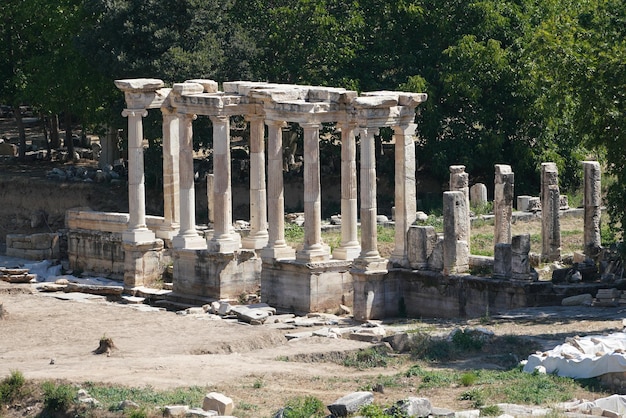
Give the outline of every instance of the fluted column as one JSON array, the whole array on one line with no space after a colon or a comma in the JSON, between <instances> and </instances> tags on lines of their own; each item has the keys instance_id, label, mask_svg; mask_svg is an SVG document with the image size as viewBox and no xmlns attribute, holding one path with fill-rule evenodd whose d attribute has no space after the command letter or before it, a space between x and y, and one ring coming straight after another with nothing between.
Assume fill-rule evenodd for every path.
<instances>
[{"instance_id":1,"label":"fluted column","mask_svg":"<svg viewBox=\"0 0 626 418\"><path fill-rule=\"evenodd\" d=\"M189 114L180 115L179 124L179 130L180 148L179 158L180 212L180 229L178 235L174 237L173 244L176 249L206 249L206 240L199 236L196 230L195 217L195 201L194 178L193 155L193 135L192 122L197 115Z\"/></svg>"},{"instance_id":2,"label":"fluted column","mask_svg":"<svg viewBox=\"0 0 626 418\"><path fill-rule=\"evenodd\" d=\"M265 164L264 118L260 116L247 116L246 118L250 124L250 232L249 236L242 239L242 247L250 249L260 249L266 246L268 242L267 207Z\"/></svg>"},{"instance_id":3,"label":"fluted column","mask_svg":"<svg viewBox=\"0 0 626 418\"><path fill-rule=\"evenodd\" d=\"M400 266L409 267L407 247L407 236L410 225L412 225L416 218L417 207L416 190L416 180L415 149L414 140L416 128L416 124L411 123L406 125L394 127L395 143L395 242L394 249L390 257L392 262Z\"/></svg>"},{"instance_id":4,"label":"fluted column","mask_svg":"<svg viewBox=\"0 0 626 418\"><path fill-rule=\"evenodd\" d=\"M351 123L339 123L342 139L341 146L341 245L332 252L335 259L352 260L360 254L361 248L358 239L357 186L355 124Z\"/></svg>"},{"instance_id":5,"label":"fluted column","mask_svg":"<svg viewBox=\"0 0 626 418\"><path fill-rule=\"evenodd\" d=\"M155 237L154 233L147 228L145 216L145 195L144 174L143 129L142 118L148 115L146 109L125 109L122 113L123 116L128 118L128 182L129 204L129 219L128 228L123 234L123 241L127 243L138 243L154 241Z\"/></svg>"},{"instance_id":6,"label":"fluted column","mask_svg":"<svg viewBox=\"0 0 626 418\"><path fill-rule=\"evenodd\" d=\"M328 246L322 243L321 232L321 195L320 174L319 151L319 123L303 123L301 126L304 132L304 210L305 223L304 226L305 232L303 249L297 252L297 259L305 262L320 261L324 261L329 259L330 252Z\"/></svg>"},{"instance_id":7,"label":"fluted column","mask_svg":"<svg viewBox=\"0 0 626 418\"><path fill-rule=\"evenodd\" d=\"M268 243L261 253L262 258L277 259L294 258L296 251L285 243L284 202L283 167L282 136L282 128L286 124L282 121L267 121L268 129L268 144L267 148L268 168L267 190L268 216Z\"/></svg>"},{"instance_id":8,"label":"fluted column","mask_svg":"<svg viewBox=\"0 0 626 418\"><path fill-rule=\"evenodd\" d=\"M212 198L214 202L214 231L212 239L207 243L210 250L222 253L231 253L240 248L240 235L234 231L232 224L232 203L231 180L230 137L230 124L228 116L210 116L213 126L213 159L214 189Z\"/></svg>"},{"instance_id":9,"label":"fluted column","mask_svg":"<svg viewBox=\"0 0 626 418\"><path fill-rule=\"evenodd\" d=\"M178 179L179 179L179 122L178 115L169 109L161 109L163 117L163 184L164 206L164 223L161 229L156 233L159 238L171 239L178 233L180 225L180 191Z\"/></svg>"}]
</instances>

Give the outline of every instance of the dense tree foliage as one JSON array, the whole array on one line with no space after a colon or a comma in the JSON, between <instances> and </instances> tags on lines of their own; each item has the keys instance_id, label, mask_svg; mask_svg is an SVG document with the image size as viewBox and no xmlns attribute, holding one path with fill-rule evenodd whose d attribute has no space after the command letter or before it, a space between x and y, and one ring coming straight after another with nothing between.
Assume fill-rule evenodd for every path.
<instances>
[{"instance_id":1,"label":"dense tree foliage","mask_svg":"<svg viewBox=\"0 0 626 418\"><path fill-rule=\"evenodd\" d=\"M450 164L465 164L474 181L492 182L494 163L510 163L516 174L517 193L537 193L540 162L555 161L560 169L563 190L573 191L580 186L580 159L599 158L615 180L609 191L611 213L616 221L625 221L626 178L624 93L626 85L626 10L620 0L400 0L391 2L376 0L7 0L0 11L1 62L0 101L16 105L26 101L49 113L70 112L85 124L101 122L104 114L109 123L120 123L121 95L114 89L112 79L135 77L157 77L169 84L191 78L212 78L219 81L244 79L340 86L357 90L402 89L429 93L429 100L417 112L419 168L445 180Z\"/></svg>"}]
</instances>

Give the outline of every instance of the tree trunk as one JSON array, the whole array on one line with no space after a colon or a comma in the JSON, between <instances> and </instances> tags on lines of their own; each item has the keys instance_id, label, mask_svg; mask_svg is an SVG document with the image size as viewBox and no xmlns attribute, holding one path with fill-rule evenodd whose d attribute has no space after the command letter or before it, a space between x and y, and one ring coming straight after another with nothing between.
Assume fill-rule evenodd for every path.
<instances>
[{"instance_id":1,"label":"tree trunk","mask_svg":"<svg viewBox=\"0 0 626 418\"><path fill-rule=\"evenodd\" d=\"M68 152L67 161L74 161L74 146L72 138L71 117L70 113L66 111L64 114L65 115L64 122L65 134L65 138L64 142Z\"/></svg>"},{"instance_id":2,"label":"tree trunk","mask_svg":"<svg viewBox=\"0 0 626 418\"><path fill-rule=\"evenodd\" d=\"M58 114L54 114L50 116L50 146L52 149L56 149L60 148L59 127Z\"/></svg>"},{"instance_id":3,"label":"tree trunk","mask_svg":"<svg viewBox=\"0 0 626 418\"><path fill-rule=\"evenodd\" d=\"M42 124L42 128L46 146L46 155L45 159L50 161L51 157L51 147L48 132L48 128L49 118L42 113L40 113L40 119Z\"/></svg>"}]
</instances>

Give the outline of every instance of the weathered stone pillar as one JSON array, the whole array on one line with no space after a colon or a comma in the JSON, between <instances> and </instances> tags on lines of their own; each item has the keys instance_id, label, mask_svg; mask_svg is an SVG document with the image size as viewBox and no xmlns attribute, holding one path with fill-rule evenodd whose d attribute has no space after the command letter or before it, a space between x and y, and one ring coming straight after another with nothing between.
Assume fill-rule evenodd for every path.
<instances>
[{"instance_id":1,"label":"weathered stone pillar","mask_svg":"<svg viewBox=\"0 0 626 418\"><path fill-rule=\"evenodd\" d=\"M357 186L356 163L356 155L355 124L349 123L340 123L339 126L341 130L342 139L341 146L341 238L341 245L333 251L333 258L345 260L351 260L358 256L361 250L358 239Z\"/></svg>"},{"instance_id":2,"label":"weathered stone pillar","mask_svg":"<svg viewBox=\"0 0 626 418\"><path fill-rule=\"evenodd\" d=\"M171 240L178 232L180 225L180 191L178 179L179 179L179 122L178 115L171 110L166 108L162 108L163 120L163 184L164 206L164 222L163 226L157 233L157 237Z\"/></svg>"},{"instance_id":3,"label":"weathered stone pillar","mask_svg":"<svg viewBox=\"0 0 626 418\"><path fill-rule=\"evenodd\" d=\"M555 261L560 260L561 254L561 239L559 210L560 206L560 195L558 183L558 170L555 163L549 162L541 164L541 197L542 219L542 259L549 261Z\"/></svg>"},{"instance_id":4,"label":"weathered stone pillar","mask_svg":"<svg viewBox=\"0 0 626 418\"><path fill-rule=\"evenodd\" d=\"M206 240L199 235L196 229L195 212L195 199L194 178L193 155L193 135L192 122L197 116L193 114L185 114L180 116L179 123L180 155L179 153L180 217L180 229L178 234L173 239L173 246L177 249L206 249Z\"/></svg>"},{"instance_id":5,"label":"weathered stone pillar","mask_svg":"<svg viewBox=\"0 0 626 418\"><path fill-rule=\"evenodd\" d=\"M480 206L488 202L487 189L486 185L483 183L477 183L470 187L470 201L471 205L475 207Z\"/></svg>"},{"instance_id":6,"label":"weathered stone pillar","mask_svg":"<svg viewBox=\"0 0 626 418\"><path fill-rule=\"evenodd\" d=\"M601 246L600 222L601 218L601 170L599 162L595 161L583 161L584 177L584 251L586 256L593 258L597 256Z\"/></svg>"},{"instance_id":7,"label":"weathered stone pillar","mask_svg":"<svg viewBox=\"0 0 626 418\"><path fill-rule=\"evenodd\" d=\"M494 239L494 245L500 243L511 244L511 224L513 203L514 191L514 175L509 165L495 164L494 209L495 218Z\"/></svg>"},{"instance_id":8,"label":"weathered stone pillar","mask_svg":"<svg viewBox=\"0 0 626 418\"><path fill-rule=\"evenodd\" d=\"M493 277L499 279L510 279L511 277L512 244L506 243L496 243L494 247L494 260Z\"/></svg>"},{"instance_id":9,"label":"weathered stone pillar","mask_svg":"<svg viewBox=\"0 0 626 418\"><path fill-rule=\"evenodd\" d=\"M461 191L465 197L466 202L465 203L467 220L463 225L467 225L467 229L459 231L460 235L458 240L467 242L468 246L470 245L470 210L469 187L469 175L465 171L465 165L453 165L449 167L450 174L449 185L449 191Z\"/></svg>"},{"instance_id":10,"label":"weathered stone pillar","mask_svg":"<svg viewBox=\"0 0 626 418\"><path fill-rule=\"evenodd\" d=\"M321 194L320 175L319 152L319 123L301 123L304 133L304 212L305 222L304 226L305 232L303 249L296 254L297 259L301 261L308 262L324 261L329 259L330 253L329 246L322 244L321 231Z\"/></svg>"},{"instance_id":11,"label":"weathered stone pillar","mask_svg":"<svg viewBox=\"0 0 626 418\"><path fill-rule=\"evenodd\" d=\"M409 239L408 254L411 268L422 270L426 270L431 267L429 263L430 259L438 240L438 236L433 226L414 226L410 228L408 235Z\"/></svg>"},{"instance_id":12,"label":"weathered stone pillar","mask_svg":"<svg viewBox=\"0 0 626 418\"><path fill-rule=\"evenodd\" d=\"M376 179L375 147L374 138L374 130L370 128L361 128L361 164L360 168L361 194L361 207L360 211L361 223L361 252L358 258L355 259L353 265L357 269L369 271L386 271L386 265L387 261L381 258L377 246L377 203L376 192L377 188Z\"/></svg>"},{"instance_id":13,"label":"weathered stone pillar","mask_svg":"<svg viewBox=\"0 0 626 418\"><path fill-rule=\"evenodd\" d=\"M530 241L530 234L525 234L523 235L517 235L512 237L511 252L511 277L515 280L522 280L527 281L532 280L529 254L531 246Z\"/></svg>"},{"instance_id":14,"label":"weathered stone pillar","mask_svg":"<svg viewBox=\"0 0 626 418\"><path fill-rule=\"evenodd\" d=\"M213 198L215 187L215 176L212 172L207 175L207 201L208 219L208 223L212 226L214 223L214 216L215 212L214 205L214 198Z\"/></svg>"},{"instance_id":15,"label":"weathered stone pillar","mask_svg":"<svg viewBox=\"0 0 626 418\"><path fill-rule=\"evenodd\" d=\"M245 116L250 124L250 232L248 236L242 239L242 247L249 249L260 249L266 246L268 242L267 209L266 183L265 172L265 144L264 135L265 133L263 116Z\"/></svg>"},{"instance_id":16,"label":"weathered stone pillar","mask_svg":"<svg viewBox=\"0 0 626 418\"><path fill-rule=\"evenodd\" d=\"M284 236L284 197L283 174L282 133L282 128L286 124L282 121L277 121L267 120L268 130L268 144L267 148L268 168L268 218L269 234L267 247L264 248L261 253L262 258L277 259L291 259L295 257L295 250L286 244Z\"/></svg>"},{"instance_id":17,"label":"weathered stone pillar","mask_svg":"<svg viewBox=\"0 0 626 418\"><path fill-rule=\"evenodd\" d=\"M467 200L465 194L459 191L450 191L444 192L443 201L444 233L443 270L443 274L447 275L457 273L465 273L469 268L469 246L466 240L462 239L466 236L465 230L469 227L468 222L468 214Z\"/></svg>"},{"instance_id":18,"label":"weathered stone pillar","mask_svg":"<svg viewBox=\"0 0 626 418\"><path fill-rule=\"evenodd\" d=\"M145 199L144 168L143 129L142 118L148 115L146 109L125 109L122 113L123 116L128 117L128 182L129 204L129 219L128 228L123 234L123 241L127 243L135 243L150 242L155 240L155 234L147 228L145 217Z\"/></svg>"},{"instance_id":19,"label":"weathered stone pillar","mask_svg":"<svg viewBox=\"0 0 626 418\"><path fill-rule=\"evenodd\" d=\"M208 243L209 250L221 253L232 253L240 248L241 240L239 234L235 232L232 223L232 203L231 180L230 135L230 122L228 116L210 116L213 126L213 157L214 193L212 197L214 202L214 230L212 238Z\"/></svg>"},{"instance_id":20,"label":"weathered stone pillar","mask_svg":"<svg viewBox=\"0 0 626 418\"><path fill-rule=\"evenodd\" d=\"M417 208L416 183L415 146L414 141L416 128L416 124L410 123L410 124L394 127L395 151L395 230L394 249L389 260L398 266L409 267L407 247L408 232L409 228L414 222L416 218Z\"/></svg>"},{"instance_id":21,"label":"weathered stone pillar","mask_svg":"<svg viewBox=\"0 0 626 418\"><path fill-rule=\"evenodd\" d=\"M112 166L117 158L119 158L119 151L117 146L118 140L118 131L110 126L107 126L105 135L100 137L101 151L98 160L98 167L103 169L107 166Z\"/></svg>"}]
</instances>

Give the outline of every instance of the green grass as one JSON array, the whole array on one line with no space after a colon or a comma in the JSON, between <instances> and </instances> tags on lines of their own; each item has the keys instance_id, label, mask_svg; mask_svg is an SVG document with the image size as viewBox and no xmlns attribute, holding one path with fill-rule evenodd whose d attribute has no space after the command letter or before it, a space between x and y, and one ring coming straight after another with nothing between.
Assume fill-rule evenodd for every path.
<instances>
[{"instance_id":1,"label":"green grass","mask_svg":"<svg viewBox=\"0 0 626 418\"><path fill-rule=\"evenodd\" d=\"M22 395L23 391L24 391L25 379L23 375L20 371L12 371L10 375L2 380L0 383L0 406L4 404L9 404L15 399Z\"/></svg>"},{"instance_id":2,"label":"green grass","mask_svg":"<svg viewBox=\"0 0 626 418\"><path fill-rule=\"evenodd\" d=\"M56 384L50 381L47 381L42 384L42 388L44 393L44 407L47 411L56 412L67 411L74 402L77 392L75 388L67 384Z\"/></svg>"},{"instance_id":3,"label":"green grass","mask_svg":"<svg viewBox=\"0 0 626 418\"><path fill-rule=\"evenodd\" d=\"M389 355L389 350L383 346L374 346L351 353L343 360L343 366L355 368L360 370L377 367L386 367L391 363L392 359Z\"/></svg>"},{"instance_id":4,"label":"green grass","mask_svg":"<svg viewBox=\"0 0 626 418\"><path fill-rule=\"evenodd\" d=\"M328 414L324 414L325 407L323 403L318 399L312 396L306 396L302 397L291 398L286 404L282 414L283 418L319 418L324 417Z\"/></svg>"},{"instance_id":5,"label":"green grass","mask_svg":"<svg viewBox=\"0 0 626 418\"><path fill-rule=\"evenodd\" d=\"M115 410L120 402L127 400L131 400L144 408L149 409L156 407L165 405L180 404L188 405L192 407L200 407L207 392L206 388L196 386L179 388L161 391L148 386L142 388L136 387L130 387L102 385L91 383L86 383L83 387L87 390L92 397L99 400L105 409Z\"/></svg>"}]
</instances>

